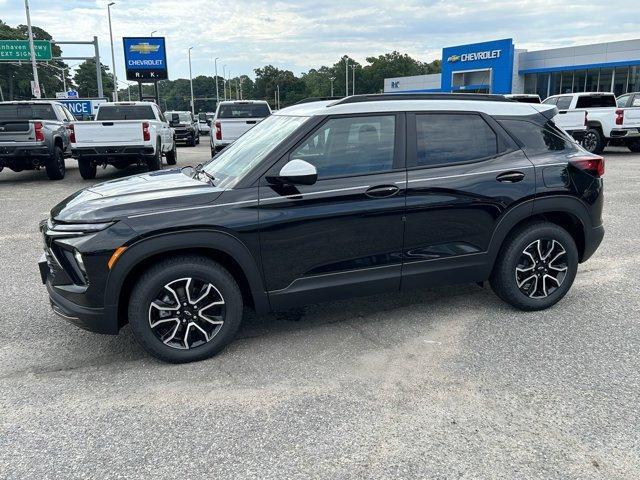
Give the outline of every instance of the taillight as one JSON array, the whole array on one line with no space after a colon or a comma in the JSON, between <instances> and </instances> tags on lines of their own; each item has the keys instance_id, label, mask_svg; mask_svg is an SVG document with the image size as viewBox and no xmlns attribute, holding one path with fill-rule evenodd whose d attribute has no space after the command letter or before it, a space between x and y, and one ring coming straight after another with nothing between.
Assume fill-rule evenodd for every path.
<instances>
[{"instance_id":1,"label":"taillight","mask_svg":"<svg viewBox=\"0 0 640 480\"><path fill-rule=\"evenodd\" d=\"M149 124L148 122L144 122L142 123L143 139L145 141L150 141L150 137Z\"/></svg>"},{"instance_id":2,"label":"taillight","mask_svg":"<svg viewBox=\"0 0 640 480\"><path fill-rule=\"evenodd\" d=\"M66 126L69 131L69 139L70 143L76 143L75 128L73 124L70 124Z\"/></svg>"},{"instance_id":3,"label":"taillight","mask_svg":"<svg viewBox=\"0 0 640 480\"><path fill-rule=\"evenodd\" d=\"M218 140L222 140L221 125L220 121L216 121L215 123L216 135L216 139Z\"/></svg>"},{"instance_id":4,"label":"taillight","mask_svg":"<svg viewBox=\"0 0 640 480\"><path fill-rule=\"evenodd\" d=\"M35 133L35 137L36 141L43 142L45 139L44 133L42 130L44 125L40 122L34 122Z\"/></svg>"},{"instance_id":5,"label":"taillight","mask_svg":"<svg viewBox=\"0 0 640 480\"><path fill-rule=\"evenodd\" d=\"M597 156L591 156L589 157L584 157L572 159L570 161L571 164L577 168L590 173L599 177L603 176L605 172L605 161L603 157Z\"/></svg>"},{"instance_id":6,"label":"taillight","mask_svg":"<svg viewBox=\"0 0 640 480\"><path fill-rule=\"evenodd\" d=\"M622 109L617 109L615 112L616 115L615 122L616 125L623 125L624 117L624 110Z\"/></svg>"}]
</instances>

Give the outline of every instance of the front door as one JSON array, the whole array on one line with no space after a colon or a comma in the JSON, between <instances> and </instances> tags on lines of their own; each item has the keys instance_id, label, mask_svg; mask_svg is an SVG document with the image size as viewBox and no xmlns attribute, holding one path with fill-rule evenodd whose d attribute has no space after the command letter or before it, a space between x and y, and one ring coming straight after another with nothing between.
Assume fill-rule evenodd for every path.
<instances>
[{"instance_id":1,"label":"front door","mask_svg":"<svg viewBox=\"0 0 640 480\"><path fill-rule=\"evenodd\" d=\"M379 114L329 117L269 170L261 180L259 191L260 238L263 270L273 309L320 301L399 289L405 201L406 173L404 166L404 114ZM314 185L272 185L266 178L277 174L285 163L294 159L306 160L317 168L318 180Z\"/></svg>"},{"instance_id":2,"label":"front door","mask_svg":"<svg viewBox=\"0 0 640 480\"><path fill-rule=\"evenodd\" d=\"M407 191L407 206L402 287L410 287L486 280L490 267L486 258L492 235L501 216L515 202L533 198L535 191L535 173L533 165L493 119L482 114L470 112L435 112L407 114L408 141L407 148L408 182Z\"/></svg>"}]
</instances>

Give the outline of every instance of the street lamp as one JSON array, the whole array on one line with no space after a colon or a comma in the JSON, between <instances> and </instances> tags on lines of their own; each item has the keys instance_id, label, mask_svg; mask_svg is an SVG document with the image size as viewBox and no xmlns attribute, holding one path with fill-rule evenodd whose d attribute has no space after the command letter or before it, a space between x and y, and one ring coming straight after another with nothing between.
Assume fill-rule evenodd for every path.
<instances>
[{"instance_id":1,"label":"street lamp","mask_svg":"<svg viewBox=\"0 0 640 480\"><path fill-rule=\"evenodd\" d=\"M223 100L225 101L227 100L226 93L226 73L225 73L227 65L223 65Z\"/></svg>"},{"instance_id":2,"label":"street lamp","mask_svg":"<svg viewBox=\"0 0 640 480\"><path fill-rule=\"evenodd\" d=\"M214 60L215 72L215 76L216 96L216 108L219 102L219 93L218 76L217 65L217 61L219 58L220 57L216 57Z\"/></svg>"},{"instance_id":3,"label":"street lamp","mask_svg":"<svg viewBox=\"0 0 640 480\"><path fill-rule=\"evenodd\" d=\"M114 50L112 30L112 24L111 20L110 7L116 3L112 2L107 5L108 11L108 19L110 36L111 48L112 64L113 72L112 70L114 89L113 94L113 98L116 103L118 100L116 67L115 62ZM97 66L100 72L100 76L102 74L101 67L102 66Z\"/></svg>"},{"instance_id":4,"label":"street lamp","mask_svg":"<svg viewBox=\"0 0 640 480\"><path fill-rule=\"evenodd\" d=\"M352 66L351 64L352 72L352 95L355 95L355 72L356 66L354 63Z\"/></svg>"},{"instance_id":5,"label":"street lamp","mask_svg":"<svg viewBox=\"0 0 640 480\"><path fill-rule=\"evenodd\" d=\"M189 67L190 79L191 104L191 110L192 114L195 114L194 106L194 102L193 81L192 73L191 56L191 50L195 47L191 46L188 50Z\"/></svg>"},{"instance_id":6,"label":"street lamp","mask_svg":"<svg viewBox=\"0 0 640 480\"><path fill-rule=\"evenodd\" d=\"M27 20L30 54L31 60L33 73L34 83L35 88L33 89L36 98L39 99L41 98L40 87L37 68L33 35L31 23L30 10L28 0L25 0L25 9Z\"/></svg>"},{"instance_id":7,"label":"street lamp","mask_svg":"<svg viewBox=\"0 0 640 480\"><path fill-rule=\"evenodd\" d=\"M331 77L329 78L331 86L330 95L332 98L334 95L334 85L335 77Z\"/></svg>"},{"instance_id":8,"label":"street lamp","mask_svg":"<svg viewBox=\"0 0 640 480\"><path fill-rule=\"evenodd\" d=\"M150 33L150 37L153 37L154 33L155 33L159 30L155 30Z\"/></svg>"},{"instance_id":9,"label":"street lamp","mask_svg":"<svg viewBox=\"0 0 640 480\"><path fill-rule=\"evenodd\" d=\"M229 100L233 99L232 98L233 92L231 81L231 69L227 70L227 81L229 92Z\"/></svg>"},{"instance_id":10,"label":"street lamp","mask_svg":"<svg viewBox=\"0 0 640 480\"><path fill-rule=\"evenodd\" d=\"M348 75L349 65L348 61L349 59L347 55L346 54L343 58L345 62L345 96L349 96L348 79Z\"/></svg>"}]
</instances>

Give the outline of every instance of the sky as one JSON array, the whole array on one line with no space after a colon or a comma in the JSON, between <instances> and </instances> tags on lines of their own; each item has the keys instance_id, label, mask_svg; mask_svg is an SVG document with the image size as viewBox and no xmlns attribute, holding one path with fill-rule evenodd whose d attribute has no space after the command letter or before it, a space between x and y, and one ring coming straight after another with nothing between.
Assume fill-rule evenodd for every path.
<instances>
[{"instance_id":1,"label":"sky","mask_svg":"<svg viewBox=\"0 0 640 480\"><path fill-rule=\"evenodd\" d=\"M278 1L233 0L224 2L209 0L119 0L111 7L117 75L119 79L125 78L122 45L122 36L147 36L154 30L166 39L170 79L189 77L187 49L192 46L193 76L214 74L214 57L219 57L219 74L225 64L232 75L245 74L254 77L253 69L269 64L301 73L322 65L333 65L344 53L364 64L365 58L397 50L423 61L440 59L442 47L512 37L517 47L531 50L639 38L636 0L562 0L381 0L286 0ZM98 36L102 62L112 67L106 6L109 0L30 0L32 23L43 28L59 40L91 40L94 35ZM0 0L0 19L12 26L26 23L24 0ZM91 47L64 46L63 53L71 56L91 54ZM219 13L218 5L224 5L224 13Z\"/></svg>"}]
</instances>

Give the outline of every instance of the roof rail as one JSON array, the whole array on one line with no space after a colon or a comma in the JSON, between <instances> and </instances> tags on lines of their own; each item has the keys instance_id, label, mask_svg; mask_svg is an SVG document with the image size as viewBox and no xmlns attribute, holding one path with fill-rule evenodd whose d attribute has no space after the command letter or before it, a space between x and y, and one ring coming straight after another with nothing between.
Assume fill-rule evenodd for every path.
<instances>
[{"instance_id":1,"label":"roof rail","mask_svg":"<svg viewBox=\"0 0 640 480\"><path fill-rule=\"evenodd\" d=\"M420 100L456 100L479 101L512 102L512 100L506 98L502 95L490 94L460 93L393 93L391 94L370 94L349 96L332 104L332 106L336 105L354 103L381 101Z\"/></svg>"},{"instance_id":2,"label":"roof rail","mask_svg":"<svg viewBox=\"0 0 640 480\"><path fill-rule=\"evenodd\" d=\"M344 97L332 96L324 96L320 97L308 97L303 99L296 102L295 101L295 105L309 103L318 101L339 100L343 98Z\"/></svg>"}]
</instances>

